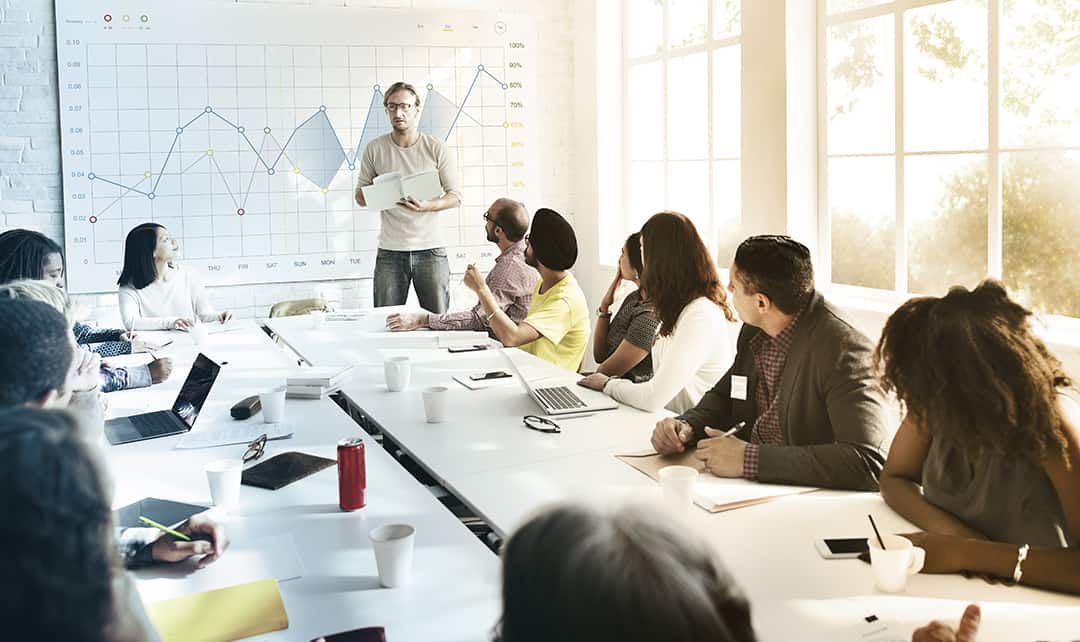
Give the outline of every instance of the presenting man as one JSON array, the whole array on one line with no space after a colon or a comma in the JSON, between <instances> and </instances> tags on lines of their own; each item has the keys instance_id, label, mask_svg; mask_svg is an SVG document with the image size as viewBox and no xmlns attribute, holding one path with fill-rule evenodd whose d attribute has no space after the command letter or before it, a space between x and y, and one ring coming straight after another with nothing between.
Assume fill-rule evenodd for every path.
<instances>
[{"instance_id":1,"label":"presenting man","mask_svg":"<svg viewBox=\"0 0 1080 642\"><path fill-rule=\"evenodd\" d=\"M872 491L878 489L878 478L884 462L883 443L886 435L882 393L876 381L871 362L872 344L815 291L809 249L786 236L765 235L748 238L738 247L730 273L731 300L744 324L739 335L735 360L731 368L694 408L679 417L661 420L651 436L654 449L663 454L681 452L696 443L696 454L709 472L722 477L741 477L762 482ZM733 436L723 436L723 431L743 421L746 425Z\"/></svg>"},{"instance_id":2,"label":"presenting man","mask_svg":"<svg viewBox=\"0 0 1080 642\"><path fill-rule=\"evenodd\" d=\"M532 293L539 276L535 269L526 264L524 237L529 225L528 214L523 204L507 198L499 198L484 213L484 226L486 239L498 247L501 253L495 260L495 265L486 277L485 282L500 307L513 322L519 323L525 318L532 297ZM483 312L481 304L477 304L469 310L440 314L417 313L392 314L387 317L387 327L392 331L409 331L424 327L436 330L462 330L487 331L494 339L495 335L490 328L489 321L490 315Z\"/></svg>"},{"instance_id":3,"label":"presenting man","mask_svg":"<svg viewBox=\"0 0 1080 642\"><path fill-rule=\"evenodd\" d=\"M527 315L521 323L514 322L505 312L475 266L469 265L463 282L477 294L492 332L505 347L516 347L569 370L579 371L588 340L590 327L588 308L584 294L570 270L576 261L578 250L574 230L566 220L554 210L541 207L534 216L530 235L526 236L525 262L539 271L540 278L535 287Z\"/></svg>"},{"instance_id":4,"label":"presenting man","mask_svg":"<svg viewBox=\"0 0 1080 642\"><path fill-rule=\"evenodd\" d=\"M441 314L449 306L449 264L438 221L438 212L459 206L462 201L455 161L442 140L418 131L421 110L419 94L411 84L398 82L390 86L384 96L384 104L393 131L371 141L364 149L355 195L356 201L361 207L367 207L362 188L373 184L377 176L395 172L405 177L421 172L437 170L444 194L431 200L418 200L408 195L391 208L382 210L379 243L374 274L374 305L379 307L405 304L411 282L416 291L421 308Z\"/></svg>"}]
</instances>

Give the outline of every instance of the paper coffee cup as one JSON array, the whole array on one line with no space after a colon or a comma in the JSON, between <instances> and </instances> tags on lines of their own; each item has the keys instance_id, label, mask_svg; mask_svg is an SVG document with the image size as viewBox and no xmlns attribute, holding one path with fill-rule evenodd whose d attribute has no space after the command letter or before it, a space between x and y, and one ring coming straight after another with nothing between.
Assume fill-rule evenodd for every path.
<instances>
[{"instance_id":1,"label":"paper coffee cup","mask_svg":"<svg viewBox=\"0 0 1080 642\"><path fill-rule=\"evenodd\" d=\"M209 337L209 329L205 324L197 323L189 329L189 331L192 337L193 341L196 346L201 346L205 345Z\"/></svg>"},{"instance_id":2,"label":"paper coffee cup","mask_svg":"<svg viewBox=\"0 0 1080 642\"><path fill-rule=\"evenodd\" d=\"M380 582L384 587L393 588L407 583L411 572L414 544L415 528L407 524L390 524L373 529L369 534L369 538L373 546Z\"/></svg>"},{"instance_id":3,"label":"paper coffee cup","mask_svg":"<svg viewBox=\"0 0 1080 642\"><path fill-rule=\"evenodd\" d=\"M228 510L238 505L240 492L243 463L240 459L220 459L204 465L211 496L214 506Z\"/></svg>"},{"instance_id":4,"label":"paper coffee cup","mask_svg":"<svg viewBox=\"0 0 1080 642\"><path fill-rule=\"evenodd\" d=\"M692 467L677 465L665 467L659 470L658 477L665 503L673 509L682 513L688 513L693 503L693 492L694 486L699 476L699 472Z\"/></svg>"},{"instance_id":5,"label":"paper coffee cup","mask_svg":"<svg viewBox=\"0 0 1080 642\"><path fill-rule=\"evenodd\" d=\"M441 386L435 386L423 389L422 396L426 420L429 423L439 423L445 420L448 397L449 393L447 387Z\"/></svg>"},{"instance_id":6,"label":"paper coffee cup","mask_svg":"<svg viewBox=\"0 0 1080 642\"><path fill-rule=\"evenodd\" d=\"M279 423L285 420L286 386L279 386L279 387L263 392L259 394L260 402L264 423Z\"/></svg>"}]
</instances>

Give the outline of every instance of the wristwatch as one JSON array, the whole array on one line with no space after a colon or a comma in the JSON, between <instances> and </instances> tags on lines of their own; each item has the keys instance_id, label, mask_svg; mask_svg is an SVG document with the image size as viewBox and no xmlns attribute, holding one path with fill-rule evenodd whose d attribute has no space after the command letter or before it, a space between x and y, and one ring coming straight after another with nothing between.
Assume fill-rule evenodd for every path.
<instances>
[{"instance_id":1,"label":"wristwatch","mask_svg":"<svg viewBox=\"0 0 1080 642\"><path fill-rule=\"evenodd\" d=\"M612 315L611 311L605 312L600 308L597 309L597 314L599 318L610 318Z\"/></svg>"}]
</instances>

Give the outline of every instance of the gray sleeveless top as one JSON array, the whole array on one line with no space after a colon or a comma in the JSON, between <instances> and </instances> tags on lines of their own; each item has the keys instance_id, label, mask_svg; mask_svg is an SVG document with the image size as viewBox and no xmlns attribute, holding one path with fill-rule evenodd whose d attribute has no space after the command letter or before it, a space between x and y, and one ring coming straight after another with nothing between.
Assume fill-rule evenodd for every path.
<instances>
[{"instance_id":1,"label":"gray sleeveless top","mask_svg":"<svg viewBox=\"0 0 1080 642\"><path fill-rule=\"evenodd\" d=\"M973 463L961 449L944 444L939 440L933 440L924 463L922 485L925 498L934 505L958 517L961 521L995 541L1046 547L1064 547L1077 546L1078 542L1069 542L1064 514L1055 489L1042 467L1023 459L1005 454L985 454Z\"/></svg>"}]
</instances>

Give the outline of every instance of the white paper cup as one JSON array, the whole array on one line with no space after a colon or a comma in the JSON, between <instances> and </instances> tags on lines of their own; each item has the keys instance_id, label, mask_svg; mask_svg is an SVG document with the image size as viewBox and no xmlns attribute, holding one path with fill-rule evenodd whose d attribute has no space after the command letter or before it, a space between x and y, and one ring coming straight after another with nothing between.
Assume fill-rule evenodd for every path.
<instances>
[{"instance_id":1,"label":"white paper cup","mask_svg":"<svg viewBox=\"0 0 1080 642\"><path fill-rule=\"evenodd\" d=\"M207 343L209 336L209 329L204 323L195 323L189 330L195 346L202 346Z\"/></svg>"},{"instance_id":2,"label":"white paper cup","mask_svg":"<svg viewBox=\"0 0 1080 642\"><path fill-rule=\"evenodd\" d=\"M925 550L914 546L908 539L898 535L883 535L882 539L885 545L884 551L874 536L868 539L872 570L877 588L882 591L893 593L904 590L908 577L917 573L922 569L925 561Z\"/></svg>"},{"instance_id":3,"label":"white paper cup","mask_svg":"<svg viewBox=\"0 0 1080 642\"><path fill-rule=\"evenodd\" d=\"M691 467L678 465L665 467L659 470L658 476L665 503L673 509L682 513L688 513L693 503L693 489L700 472Z\"/></svg>"},{"instance_id":4,"label":"white paper cup","mask_svg":"<svg viewBox=\"0 0 1080 642\"><path fill-rule=\"evenodd\" d=\"M422 392L422 397L427 423L439 423L445 420L448 395L449 395L448 388L443 386L435 386L426 388Z\"/></svg>"},{"instance_id":5,"label":"white paper cup","mask_svg":"<svg viewBox=\"0 0 1080 642\"><path fill-rule=\"evenodd\" d=\"M312 328L318 330L324 328L326 317L326 312L322 310L313 310L309 312L312 323Z\"/></svg>"},{"instance_id":6,"label":"white paper cup","mask_svg":"<svg viewBox=\"0 0 1080 642\"><path fill-rule=\"evenodd\" d=\"M384 363L384 373L387 389L393 392L401 391L408 387L410 379L411 369L411 365L409 357L394 357L387 359Z\"/></svg>"},{"instance_id":7,"label":"white paper cup","mask_svg":"<svg viewBox=\"0 0 1080 642\"><path fill-rule=\"evenodd\" d=\"M260 403L262 411L264 423L279 423L285 420L285 414L286 386L280 386L264 392L259 393Z\"/></svg>"},{"instance_id":8,"label":"white paper cup","mask_svg":"<svg viewBox=\"0 0 1080 642\"><path fill-rule=\"evenodd\" d=\"M210 462L204 466L214 506L228 510L238 505L240 492L243 463L240 459L223 459Z\"/></svg>"},{"instance_id":9,"label":"white paper cup","mask_svg":"<svg viewBox=\"0 0 1080 642\"><path fill-rule=\"evenodd\" d=\"M380 582L384 587L393 588L407 583L411 572L414 544L415 528L407 524L390 524L373 529L369 534L369 538L373 546Z\"/></svg>"}]
</instances>

